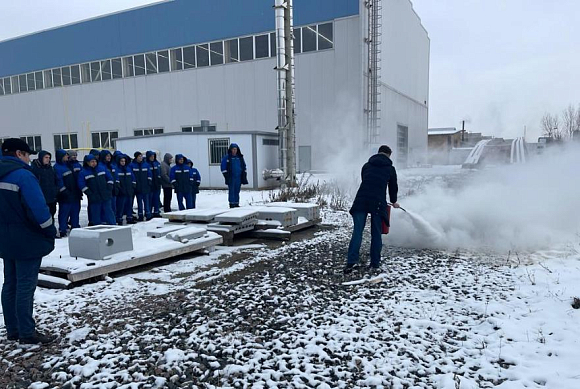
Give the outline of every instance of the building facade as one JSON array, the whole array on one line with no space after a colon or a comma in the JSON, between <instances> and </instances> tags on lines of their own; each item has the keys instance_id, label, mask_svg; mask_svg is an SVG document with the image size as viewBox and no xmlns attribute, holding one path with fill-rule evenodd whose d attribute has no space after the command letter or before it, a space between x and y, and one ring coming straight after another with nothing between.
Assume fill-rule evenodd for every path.
<instances>
[{"instance_id":1,"label":"building facade","mask_svg":"<svg viewBox=\"0 0 580 389\"><path fill-rule=\"evenodd\" d=\"M256 131L277 132L277 92L273 1L199 0L173 0L84 21L6 41L0 43L0 139L13 136L25 138L35 149L114 147L116 138L176 132L212 131ZM365 132L366 8L363 0L294 0L297 158L300 170L330 169L324 162L338 150L352 150L356 155L369 153L377 144L369 144ZM409 0L382 0L383 13L380 134L374 142L391 144L402 165L426 161L427 133L429 66L429 39Z\"/></svg>"}]
</instances>

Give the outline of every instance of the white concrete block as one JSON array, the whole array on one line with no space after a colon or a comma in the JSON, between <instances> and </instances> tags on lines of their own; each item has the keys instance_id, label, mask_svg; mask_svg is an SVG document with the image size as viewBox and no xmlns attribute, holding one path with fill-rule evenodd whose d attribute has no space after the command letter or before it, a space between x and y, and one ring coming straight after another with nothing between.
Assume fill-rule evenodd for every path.
<instances>
[{"instance_id":1,"label":"white concrete block","mask_svg":"<svg viewBox=\"0 0 580 389\"><path fill-rule=\"evenodd\" d=\"M186 228L180 229L176 231L166 234L166 238L177 241L182 243L186 243L192 240L203 237L207 232L206 228L196 227L188 227Z\"/></svg>"},{"instance_id":2,"label":"white concrete block","mask_svg":"<svg viewBox=\"0 0 580 389\"><path fill-rule=\"evenodd\" d=\"M221 209L217 208L215 209L194 209L172 212L163 214L163 217L169 219L169 220L180 221L203 222L207 223L213 221L216 216L229 211L226 209Z\"/></svg>"},{"instance_id":3,"label":"white concrete block","mask_svg":"<svg viewBox=\"0 0 580 389\"><path fill-rule=\"evenodd\" d=\"M303 217L309 220L315 220L320 218L320 209L319 205L311 203L302 203L280 202L274 202L272 203L267 203L266 206L269 207L279 207L292 208L297 210L298 217Z\"/></svg>"},{"instance_id":4,"label":"white concrete block","mask_svg":"<svg viewBox=\"0 0 580 389\"><path fill-rule=\"evenodd\" d=\"M120 252L133 251L133 246L132 235L130 226L116 226L101 225L89 227L73 229L68 240L70 256L98 260L102 260L106 257Z\"/></svg>"},{"instance_id":5,"label":"white concrete block","mask_svg":"<svg viewBox=\"0 0 580 389\"><path fill-rule=\"evenodd\" d=\"M167 226L155 229L156 230L149 231L147 232L147 236L153 238L158 238L166 236L169 233L177 231L188 227L184 224L181 225L175 225Z\"/></svg>"},{"instance_id":6,"label":"white concrete block","mask_svg":"<svg viewBox=\"0 0 580 389\"><path fill-rule=\"evenodd\" d=\"M278 221L283 228L288 226L295 225L298 223L298 213L296 209L283 207L267 207L263 206L252 208L258 211L258 219L261 221Z\"/></svg>"},{"instance_id":7,"label":"white concrete block","mask_svg":"<svg viewBox=\"0 0 580 389\"><path fill-rule=\"evenodd\" d=\"M237 224L241 224L248 221L255 220L257 221L258 215L258 211L251 209L244 209L240 208L223 213L215 217L214 220L219 223Z\"/></svg>"}]
</instances>

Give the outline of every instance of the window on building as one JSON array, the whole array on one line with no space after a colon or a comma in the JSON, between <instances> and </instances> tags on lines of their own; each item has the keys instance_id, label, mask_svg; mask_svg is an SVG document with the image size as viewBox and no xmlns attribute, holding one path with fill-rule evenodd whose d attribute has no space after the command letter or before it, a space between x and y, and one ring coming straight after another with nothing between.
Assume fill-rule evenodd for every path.
<instances>
[{"instance_id":1,"label":"window on building","mask_svg":"<svg viewBox=\"0 0 580 389\"><path fill-rule=\"evenodd\" d=\"M171 72L172 71L183 70L183 61L182 50L183 49L179 48L178 49L174 49L170 51Z\"/></svg>"},{"instance_id":2,"label":"window on building","mask_svg":"<svg viewBox=\"0 0 580 389\"><path fill-rule=\"evenodd\" d=\"M71 85L71 74L70 67L62 67L61 70L62 80L62 84L65 85Z\"/></svg>"},{"instance_id":3,"label":"window on building","mask_svg":"<svg viewBox=\"0 0 580 389\"><path fill-rule=\"evenodd\" d=\"M169 51L167 50L163 50L165 51L161 51L157 52L157 57L158 69L159 73L165 72L169 72L170 69L169 64Z\"/></svg>"},{"instance_id":4,"label":"window on building","mask_svg":"<svg viewBox=\"0 0 580 389\"><path fill-rule=\"evenodd\" d=\"M148 53L145 55L146 61L146 73L149 74L154 74L158 72L157 57L156 53L154 52L152 53Z\"/></svg>"},{"instance_id":5,"label":"window on building","mask_svg":"<svg viewBox=\"0 0 580 389\"><path fill-rule=\"evenodd\" d=\"M182 126L181 129L182 132L193 132L192 126Z\"/></svg>"},{"instance_id":6,"label":"window on building","mask_svg":"<svg viewBox=\"0 0 580 389\"><path fill-rule=\"evenodd\" d=\"M255 36L255 59L269 57L269 37L268 33L263 35L259 35Z\"/></svg>"},{"instance_id":7,"label":"window on building","mask_svg":"<svg viewBox=\"0 0 580 389\"><path fill-rule=\"evenodd\" d=\"M145 75L145 56L142 54L138 55L136 55L132 58L134 58L134 72L135 76Z\"/></svg>"},{"instance_id":8,"label":"window on building","mask_svg":"<svg viewBox=\"0 0 580 389\"><path fill-rule=\"evenodd\" d=\"M316 25L311 26L307 26L302 28L302 52L306 52L315 51L317 46L317 38Z\"/></svg>"},{"instance_id":9,"label":"window on building","mask_svg":"<svg viewBox=\"0 0 580 389\"><path fill-rule=\"evenodd\" d=\"M80 64L81 72L82 83L90 83L91 81L91 77L90 64L88 63Z\"/></svg>"},{"instance_id":10,"label":"window on building","mask_svg":"<svg viewBox=\"0 0 580 389\"><path fill-rule=\"evenodd\" d=\"M80 66L78 65L74 65L70 67L71 73L71 82L73 85L80 84L81 82L80 70Z\"/></svg>"},{"instance_id":11,"label":"window on building","mask_svg":"<svg viewBox=\"0 0 580 389\"><path fill-rule=\"evenodd\" d=\"M238 39L234 39L226 41L225 42L225 57L226 63L237 62L239 62L239 56Z\"/></svg>"},{"instance_id":12,"label":"window on building","mask_svg":"<svg viewBox=\"0 0 580 389\"><path fill-rule=\"evenodd\" d=\"M278 146L279 144L279 139L272 139L264 138L262 144L266 146Z\"/></svg>"},{"instance_id":13,"label":"window on building","mask_svg":"<svg viewBox=\"0 0 580 389\"><path fill-rule=\"evenodd\" d=\"M90 64L91 74L91 78L92 82L102 81L101 65L100 62L91 62Z\"/></svg>"},{"instance_id":14,"label":"window on building","mask_svg":"<svg viewBox=\"0 0 580 389\"><path fill-rule=\"evenodd\" d=\"M134 130L134 136L144 136L161 134L165 133L163 128L146 128L144 129L138 129Z\"/></svg>"},{"instance_id":15,"label":"window on building","mask_svg":"<svg viewBox=\"0 0 580 389\"><path fill-rule=\"evenodd\" d=\"M105 61L100 61L101 63L101 76L102 80L108 80L112 79L111 62L110 60L103 60Z\"/></svg>"},{"instance_id":16,"label":"window on building","mask_svg":"<svg viewBox=\"0 0 580 389\"><path fill-rule=\"evenodd\" d=\"M302 52L302 37L301 28L295 28L293 29L294 39L294 54L298 54Z\"/></svg>"},{"instance_id":17,"label":"window on building","mask_svg":"<svg viewBox=\"0 0 580 389\"><path fill-rule=\"evenodd\" d=\"M43 74L40 70L39 72L35 72L35 81L36 89L44 89L43 76Z\"/></svg>"},{"instance_id":18,"label":"window on building","mask_svg":"<svg viewBox=\"0 0 580 389\"><path fill-rule=\"evenodd\" d=\"M0 96L3 96L5 94L4 91L4 79L1 79L0 77Z\"/></svg>"},{"instance_id":19,"label":"window on building","mask_svg":"<svg viewBox=\"0 0 580 389\"><path fill-rule=\"evenodd\" d=\"M42 150L41 137L40 135L31 135L27 136L21 136L20 139L26 142L31 149L38 152L38 151Z\"/></svg>"},{"instance_id":20,"label":"window on building","mask_svg":"<svg viewBox=\"0 0 580 389\"><path fill-rule=\"evenodd\" d=\"M253 37L247 37L243 38L240 38L239 41L240 61L242 61L253 60L254 58L253 47L254 49Z\"/></svg>"},{"instance_id":21,"label":"window on building","mask_svg":"<svg viewBox=\"0 0 580 389\"><path fill-rule=\"evenodd\" d=\"M330 49L333 48L333 23L327 23L323 24L318 24L318 50Z\"/></svg>"},{"instance_id":22,"label":"window on building","mask_svg":"<svg viewBox=\"0 0 580 389\"><path fill-rule=\"evenodd\" d=\"M223 138L219 139L209 139L210 165L219 165L223 156L227 154L230 143L230 138Z\"/></svg>"},{"instance_id":23,"label":"window on building","mask_svg":"<svg viewBox=\"0 0 580 389\"><path fill-rule=\"evenodd\" d=\"M77 133L69 133L65 134L54 134L54 142L55 150L62 149L74 149L78 148L78 137Z\"/></svg>"},{"instance_id":24,"label":"window on building","mask_svg":"<svg viewBox=\"0 0 580 389\"><path fill-rule=\"evenodd\" d=\"M196 53L197 67L204 67L209 66L209 48L208 44L204 44L202 45L197 45L196 48Z\"/></svg>"},{"instance_id":25,"label":"window on building","mask_svg":"<svg viewBox=\"0 0 580 389\"><path fill-rule=\"evenodd\" d=\"M45 88L51 88L53 87L52 74L51 70L46 70L43 72L44 84Z\"/></svg>"},{"instance_id":26,"label":"window on building","mask_svg":"<svg viewBox=\"0 0 580 389\"><path fill-rule=\"evenodd\" d=\"M28 88L29 91L34 90L36 89L36 85L34 73L29 73L26 75Z\"/></svg>"},{"instance_id":27,"label":"window on building","mask_svg":"<svg viewBox=\"0 0 580 389\"><path fill-rule=\"evenodd\" d=\"M211 66L216 65L223 64L224 62L224 52L223 43L221 40L220 42L216 42L210 43L210 54Z\"/></svg>"},{"instance_id":28,"label":"window on building","mask_svg":"<svg viewBox=\"0 0 580 389\"><path fill-rule=\"evenodd\" d=\"M188 47L184 47L183 50L183 57L184 69L195 68L196 59L195 56L195 46L190 46Z\"/></svg>"},{"instance_id":29,"label":"window on building","mask_svg":"<svg viewBox=\"0 0 580 389\"><path fill-rule=\"evenodd\" d=\"M19 83L19 92L26 92L27 90L27 84L26 75L20 75L19 77L18 75Z\"/></svg>"},{"instance_id":30,"label":"window on building","mask_svg":"<svg viewBox=\"0 0 580 389\"><path fill-rule=\"evenodd\" d=\"M53 85L54 87L58 87L62 86L62 80L60 67L56 69L52 69L52 73Z\"/></svg>"},{"instance_id":31,"label":"window on building","mask_svg":"<svg viewBox=\"0 0 580 389\"><path fill-rule=\"evenodd\" d=\"M118 137L118 131L104 131L100 132L91 132L92 146L94 148L115 148L115 142Z\"/></svg>"},{"instance_id":32,"label":"window on building","mask_svg":"<svg viewBox=\"0 0 580 389\"><path fill-rule=\"evenodd\" d=\"M129 57L124 57L123 60L123 72L125 77L132 77L135 75L134 70L134 66L133 57L131 56Z\"/></svg>"},{"instance_id":33,"label":"window on building","mask_svg":"<svg viewBox=\"0 0 580 389\"><path fill-rule=\"evenodd\" d=\"M276 33L270 33L270 57L275 57L277 54L277 48Z\"/></svg>"},{"instance_id":34,"label":"window on building","mask_svg":"<svg viewBox=\"0 0 580 389\"><path fill-rule=\"evenodd\" d=\"M121 58L115 58L111 60L111 64L112 78L115 79L119 79L123 77L122 68L122 63Z\"/></svg>"},{"instance_id":35,"label":"window on building","mask_svg":"<svg viewBox=\"0 0 580 389\"><path fill-rule=\"evenodd\" d=\"M408 127L400 125L397 125L397 148L396 152L397 160L397 167L407 167L408 159Z\"/></svg>"},{"instance_id":36,"label":"window on building","mask_svg":"<svg viewBox=\"0 0 580 389\"><path fill-rule=\"evenodd\" d=\"M4 93L7 95L12 94L11 80L10 77L5 77L4 80Z\"/></svg>"},{"instance_id":37,"label":"window on building","mask_svg":"<svg viewBox=\"0 0 580 389\"><path fill-rule=\"evenodd\" d=\"M13 76L11 77L12 93L18 93L20 92L19 81L19 77L17 76Z\"/></svg>"}]
</instances>

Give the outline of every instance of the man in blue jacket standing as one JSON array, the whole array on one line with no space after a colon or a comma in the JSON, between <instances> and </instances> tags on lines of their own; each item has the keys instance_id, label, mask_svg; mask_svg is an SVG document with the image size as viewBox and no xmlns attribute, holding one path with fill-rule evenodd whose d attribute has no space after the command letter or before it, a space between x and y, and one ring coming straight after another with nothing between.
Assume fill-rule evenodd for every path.
<instances>
[{"instance_id":1,"label":"man in blue jacket standing","mask_svg":"<svg viewBox=\"0 0 580 389\"><path fill-rule=\"evenodd\" d=\"M69 155L65 150L61 149L56 150L56 163L54 167L56 173L58 188L58 197L59 210L58 214L59 228L59 236L62 238L67 235L68 224L70 220L71 229L80 228L79 222L80 200L82 195L74 175L73 167L69 162Z\"/></svg>"},{"instance_id":2,"label":"man in blue jacket standing","mask_svg":"<svg viewBox=\"0 0 580 389\"><path fill-rule=\"evenodd\" d=\"M83 170L79 173L78 184L82 191L88 198L88 211L90 215L90 219L93 225L107 224L112 225L116 225L115 217L112 210L111 202L114 180L110 172L104 167L98 164L96 158L91 154L87 154L84 158Z\"/></svg>"},{"instance_id":3,"label":"man in blue jacket standing","mask_svg":"<svg viewBox=\"0 0 580 389\"><path fill-rule=\"evenodd\" d=\"M151 184L150 203L150 207L152 211L152 218L160 218L160 203L161 183L162 185L161 176L161 164L157 160L157 154L153 151L147 151L146 154L147 161L151 167L152 179Z\"/></svg>"},{"instance_id":4,"label":"man in blue jacket standing","mask_svg":"<svg viewBox=\"0 0 580 389\"><path fill-rule=\"evenodd\" d=\"M186 158L181 154L177 154L175 157L176 164L170 169L170 181L177 195L178 205L179 210L192 209L193 205L192 191L193 187L192 185L193 179L191 175L190 168L186 163ZM183 201L185 198L185 207Z\"/></svg>"},{"instance_id":5,"label":"man in blue jacket standing","mask_svg":"<svg viewBox=\"0 0 580 389\"><path fill-rule=\"evenodd\" d=\"M74 216L79 221L79 216L81 209L81 201L83 197L82 189L78 187L78 178L82 169L82 166L78 160L78 155L77 151L73 150L68 150L69 160L67 164L73 172L74 179L76 184L76 188L78 196L78 200L74 203L71 211L71 215L69 218L69 223L71 227L75 228L71 220Z\"/></svg>"},{"instance_id":6,"label":"man in blue jacket standing","mask_svg":"<svg viewBox=\"0 0 580 389\"><path fill-rule=\"evenodd\" d=\"M43 334L37 331L33 315L33 299L38 280L38 275L42 259L53 250L56 231L52 218L37 179L31 172L30 164L30 154L35 154L23 140L11 138L4 141L1 148L3 157L0 161L0 256L3 260L4 268L4 281L1 297L3 313L8 339L25 344L45 344L54 341L57 337Z\"/></svg>"},{"instance_id":7,"label":"man in blue jacket standing","mask_svg":"<svg viewBox=\"0 0 580 389\"><path fill-rule=\"evenodd\" d=\"M389 226L389 218L387 212L386 192L388 187L390 200L394 208L399 208L397 201L398 188L396 171L391 160L391 149L383 144L379 149L377 154L372 156L362 169L361 173L362 181L350 211L354 224L352 236L348 251L347 265L344 270L345 274L350 273L359 262L359 254L363 232L368 214L371 214L371 230L370 269L378 269L380 265L380 256L382 248L382 222Z\"/></svg>"},{"instance_id":8,"label":"man in blue jacket standing","mask_svg":"<svg viewBox=\"0 0 580 389\"><path fill-rule=\"evenodd\" d=\"M134 159L130 166L132 168L136 183L135 194L137 199L138 211L138 221L143 221L144 213L146 220L151 220L152 216L151 217L150 197L152 181L152 174L150 165L145 161L141 152L138 151L134 153Z\"/></svg>"},{"instance_id":9,"label":"man in blue jacket standing","mask_svg":"<svg viewBox=\"0 0 580 389\"><path fill-rule=\"evenodd\" d=\"M232 143L229 148L227 154L222 158L221 165L222 174L224 175L225 183L228 187L229 192L228 199L230 208L234 208L239 207L240 198L239 197L241 185L248 185L246 166L243 155L240 150L239 147L236 143Z\"/></svg>"}]
</instances>

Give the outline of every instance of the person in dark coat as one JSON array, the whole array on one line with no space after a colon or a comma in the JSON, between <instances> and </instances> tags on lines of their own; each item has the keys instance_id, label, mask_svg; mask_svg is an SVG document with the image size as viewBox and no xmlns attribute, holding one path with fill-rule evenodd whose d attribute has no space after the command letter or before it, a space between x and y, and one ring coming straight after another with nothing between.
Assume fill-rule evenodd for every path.
<instances>
[{"instance_id":1,"label":"person in dark coat","mask_svg":"<svg viewBox=\"0 0 580 389\"><path fill-rule=\"evenodd\" d=\"M52 155L48 151L42 150L38 153L38 159L34 160L31 165L32 167L32 171L39 181L41 189L44 195L46 203L53 218L56 213L57 196L58 192L56 174L51 164Z\"/></svg>"},{"instance_id":2,"label":"person in dark coat","mask_svg":"<svg viewBox=\"0 0 580 389\"><path fill-rule=\"evenodd\" d=\"M189 209L193 209L192 198L192 177L191 177L189 165L186 164L186 158L181 154L177 154L175 158L176 164L172 168L170 172L170 179L177 196L179 210ZM186 203L184 208L183 202L184 198Z\"/></svg>"},{"instance_id":3,"label":"person in dark coat","mask_svg":"<svg viewBox=\"0 0 580 389\"><path fill-rule=\"evenodd\" d=\"M100 159L100 151L97 149L91 149L89 153L90 154L94 156L97 161L98 163Z\"/></svg>"},{"instance_id":4,"label":"person in dark coat","mask_svg":"<svg viewBox=\"0 0 580 389\"><path fill-rule=\"evenodd\" d=\"M4 272L4 279L1 296L2 310L8 340L28 344L46 344L55 340L56 336L42 334L37 331L33 315L33 301L38 279L38 275L43 257L53 251L56 234L55 226L39 184L30 167L30 154L35 154L24 141L16 138L5 139L1 147L2 155L0 162L0 256L3 260Z\"/></svg>"},{"instance_id":5,"label":"person in dark coat","mask_svg":"<svg viewBox=\"0 0 580 389\"><path fill-rule=\"evenodd\" d=\"M60 238L66 237L69 223L70 221L71 229L80 228L79 220L80 204L82 193L78 187L75 177L73 165L69 163L69 155L65 150L61 149L56 150L56 163L54 167L56 173L58 189L58 199L59 209L58 213L59 231Z\"/></svg>"},{"instance_id":6,"label":"person in dark coat","mask_svg":"<svg viewBox=\"0 0 580 389\"><path fill-rule=\"evenodd\" d=\"M132 169L129 165L130 161L129 157L125 155L118 155L116 160L117 170L117 175L119 183L119 189L117 199L116 215L117 225L123 225L123 216L126 217L127 224L134 224L132 211L134 190L136 186L135 176L134 175Z\"/></svg>"},{"instance_id":7,"label":"person in dark coat","mask_svg":"<svg viewBox=\"0 0 580 389\"><path fill-rule=\"evenodd\" d=\"M152 151L147 151L146 154L147 161L151 168L152 178L151 182L150 205L151 210L153 218L160 218L160 197L162 181L161 178L161 164L157 160L157 154Z\"/></svg>"},{"instance_id":8,"label":"person in dark coat","mask_svg":"<svg viewBox=\"0 0 580 389\"><path fill-rule=\"evenodd\" d=\"M173 156L169 153L165 153L163 161L161 164L161 180L163 191L163 212L171 212L171 205L173 189L169 175L170 175L172 160L173 162Z\"/></svg>"},{"instance_id":9,"label":"person in dark coat","mask_svg":"<svg viewBox=\"0 0 580 389\"><path fill-rule=\"evenodd\" d=\"M396 171L390 158L391 150L388 146L384 145L379 148L378 154L372 156L362 169L361 173L362 181L350 211L353 218L354 227L348 251L347 265L344 270L348 274L359 261L359 254L364 227L366 223L367 215L371 214L371 233L370 268L376 269L380 267L380 256L382 248L382 222L389 226L389 218L387 212L386 192L388 187L390 201L395 209L400 207L397 201L398 188Z\"/></svg>"},{"instance_id":10,"label":"person in dark coat","mask_svg":"<svg viewBox=\"0 0 580 389\"><path fill-rule=\"evenodd\" d=\"M230 207L231 208L239 207L239 203L240 201L239 196L241 188L241 185L248 185L246 165L243 155L240 150L238 145L236 143L232 143L229 148L227 154L222 158L221 165L221 170L225 180L225 183L228 187L229 192L228 199Z\"/></svg>"},{"instance_id":11,"label":"person in dark coat","mask_svg":"<svg viewBox=\"0 0 580 389\"><path fill-rule=\"evenodd\" d=\"M190 175L192 187L192 208L195 209L196 207L196 197L199 192L199 187L201 183L201 176L198 170L193 165L193 161L189 159L186 159L186 163L190 168Z\"/></svg>"},{"instance_id":12,"label":"person in dark coat","mask_svg":"<svg viewBox=\"0 0 580 389\"><path fill-rule=\"evenodd\" d=\"M73 150L69 150L68 153L69 157L68 166L72 169L76 185L78 196L78 201L74 205L72 211L71 209L71 214L76 212L75 216L78 220L81 209L81 201L83 197L82 189L78 187L78 179L81 169L82 171L82 166L78 159L78 155L77 151ZM72 226L70 219L69 220L69 225Z\"/></svg>"},{"instance_id":13,"label":"person in dark coat","mask_svg":"<svg viewBox=\"0 0 580 389\"><path fill-rule=\"evenodd\" d=\"M145 216L147 220L151 220L152 216L149 202L152 182L152 171L150 166L143 158L142 152L134 152L134 160L130 165L133 171L136 182L135 195L137 199L138 211L138 221L144 221L143 217Z\"/></svg>"},{"instance_id":14,"label":"person in dark coat","mask_svg":"<svg viewBox=\"0 0 580 389\"><path fill-rule=\"evenodd\" d=\"M113 214L116 214L116 198L118 190L118 184L115 161L113 160L113 156L109 150L104 149L100 153L99 161L99 165L101 165L109 171L114 179L114 183L112 193L111 203Z\"/></svg>"},{"instance_id":15,"label":"person in dark coat","mask_svg":"<svg viewBox=\"0 0 580 389\"><path fill-rule=\"evenodd\" d=\"M110 172L104 167L98 164L93 154L87 154L84 159L83 168L79 175L78 184L82 191L88 198L88 210L92 225L97 225L104 224L115 225L115 217L112 211L111 200L114 180Z\"/></svg>"}]
</instances>

